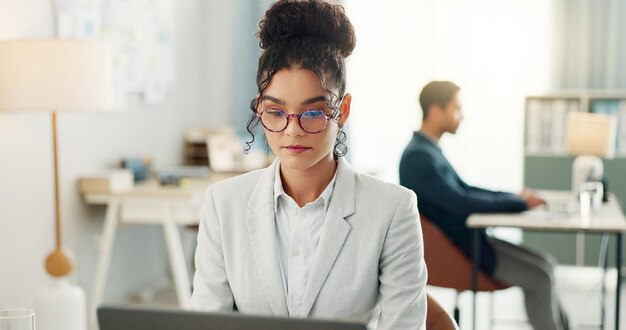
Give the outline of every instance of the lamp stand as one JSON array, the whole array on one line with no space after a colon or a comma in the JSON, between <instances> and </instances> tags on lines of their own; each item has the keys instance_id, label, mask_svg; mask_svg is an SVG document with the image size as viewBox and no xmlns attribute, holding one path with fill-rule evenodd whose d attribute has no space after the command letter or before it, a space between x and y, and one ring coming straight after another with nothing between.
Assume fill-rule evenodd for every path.
<instances>
[{"instance_id":1,"label":"lamp stand","mask_svg":"<svg viewBox=\"0 0 626 330\"><path fill-rule=\"evenodd\" d=\"M572 165L572 184L571 188L574 195L578 196L581 183L591 180L594 181L601 181L604 173L604 166L601 158L593 155L581 155L576 157Z\"/></svg>"},{"instance_id":2,"label":"lamp stand","mask_svg":"<svg viewBox=\"0 0 626 330\"><path fill-rule=\"evenodd\" d=\"M604 172L604 166L601 158L593 155L578 155L575 159L572 165L572 177L571 190L577 201L580 193L580 188L582 183L591 180L601 180ZM576 266L584 266L585 237L585 233L576 233Z\"/></svg>"},{"instance_id":3,"label":"lamp stand","mask_svg":"<svg viewBox=\"0 0 626 330\"><path fill-rule=\"evenodd\" d=\"M57 129L57 116L56 111L52 111L52 122L54 170L54 185L55 207L55 248L52 253L50 253L46 259L45 264L46 269L49 274L55 277L60 277L65 276L71 273L73 268L71 253L62 247L61 230L60 194L58 168L58 145L57 140L58 136Z\"/></svg>"},{"instance_id":4,"label":"lamp stand","mask_svg":"<svg viewBox=\"0 0 626 330\"><path fill-rule=\"evenodd\" d=\"M86 318L86 300L84 291L78 286L70 283L67 276L73 271L72 253L62 247L60 200L59 177L58 172L57 113L53 110L52 117L53 151L55 211L55 248L47 257L45 263L46 271L55 278L52 286L44 289L39 294L38 301L37 324L48 330L85 330L87 325Z\"/></svg>"}]
</instances>

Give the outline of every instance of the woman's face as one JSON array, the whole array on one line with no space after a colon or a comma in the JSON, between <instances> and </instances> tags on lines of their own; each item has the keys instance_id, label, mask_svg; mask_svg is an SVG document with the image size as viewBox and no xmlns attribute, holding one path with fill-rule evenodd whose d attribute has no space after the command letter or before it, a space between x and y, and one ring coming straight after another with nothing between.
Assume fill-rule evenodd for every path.
<instances>
[{"instance_id":1,"label":"woman's face","mask_svg":"<svg viewBox=\"0 0 626 330\"><path fill-rule=\"evenodd\" d=\"M273 75L270 83L263 92L258 111L264 111L275 114L301 114L306 111L315 110L307 113L314 115L320 111L329 116L333 116L333 109L329 108L328 103L330 96L322 86L320 80L316 74L310 70L297 67L279 70ZM331 119L327 121L325 129L319 133L313 134L306 131L300 126L296 117L290 117L287 127L283 131L273 132L265 128L265 134L269 145L273 152L280 160L282 165L292 169L302 170L312 168L323 160L332 161L333 157L333 148L339 127L336 121ZM348 117L349 111L350 95L345 96L341 105L342 115L337 119L343 124ZM265 127L269 121L264 119Z\"/></svg>"}]
</instances>

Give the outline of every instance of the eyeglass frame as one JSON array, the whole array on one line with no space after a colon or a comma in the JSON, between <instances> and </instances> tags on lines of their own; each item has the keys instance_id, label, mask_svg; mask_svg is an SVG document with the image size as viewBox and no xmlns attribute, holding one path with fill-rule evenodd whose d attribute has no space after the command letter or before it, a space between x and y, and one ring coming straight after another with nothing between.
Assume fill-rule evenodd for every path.
<instances>
[{"instance_id":1,"label":"eyeglass frame","mask_svg":"<svg viewBox=\"0 0 626 330\"><path fill-rule=\"evenodd\" d=\"M329 115L324 112L324 116L326 120L324 126L321 130L314 132L310 132L303 127L301 120L302 115L307 112L313 110L308 110L303 112L299 114L292 114L284 113L287 120L284 128L280 130L273 130L267 127L263 121L261 117L266 110L265 108L260 112L256 112L255 115L259 120L265 129L271 132L278 133L286 130L289 125L290 118L294 117L298 119L298 124L302 130L310 134L318 134L324 131L328 125L329 120L336 119L338 114L341 112L337 106L334 110L332 115ZM338 101L341 102L343 98Z\"/></svg>"}]
</instances>

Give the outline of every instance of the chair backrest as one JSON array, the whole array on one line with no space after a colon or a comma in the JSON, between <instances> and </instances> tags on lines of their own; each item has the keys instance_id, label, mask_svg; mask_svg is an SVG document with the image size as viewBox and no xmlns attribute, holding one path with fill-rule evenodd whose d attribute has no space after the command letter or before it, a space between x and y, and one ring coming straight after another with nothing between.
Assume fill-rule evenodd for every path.
<instances>
[{"instance_id":1,"label":"chair backrest","mask_svg":"<svg viewBox=\"0 0 626 330\"><path fill-rule=\"evenodd\" d=\"M455 289L459 291L471 290L471 280L472 262L470 258L459 248L430 220L421 216L421 222L424 240L425 260L428 271L428 284L435 286ZM478 291L492 291L509 288L491 277L483 271L479 271L478 276Z\"/></svg>"},{"instance_id":2,"label":"chair backrest","mask_svg":"<svg viewBox=\"0 0 626 330\"><path fill-rule=\"evenodd\" d=\"M458 326L455 322L445 310L429 295L427 295L427 307L426 326L426 330L458 330Z\"/></svg>"}]
</instances>

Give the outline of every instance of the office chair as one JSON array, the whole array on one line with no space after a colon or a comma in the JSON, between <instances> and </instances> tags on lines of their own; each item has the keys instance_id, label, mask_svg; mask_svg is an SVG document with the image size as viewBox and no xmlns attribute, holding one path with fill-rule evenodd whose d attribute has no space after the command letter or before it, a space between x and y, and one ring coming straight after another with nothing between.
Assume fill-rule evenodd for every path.
<instances>
[{"instance_id":1,"label":"office chair","mask_svg":"<svg viewBox=\"0 0 626 330\"><path fill-rule=\"evenodd\" d=\"M458 293L472 290L471 282L472 260L459 248L430 220L422 216L421 221L424 243L425 262L429 273L427 285L455 289L457 293L457 298L455 299L454 320L460 324L460 312L458 304ZM478 286L477 291L482 292L492 292L509 288L509 286L499 282L481 270L478 274ZM492 302L490 296L490 329L492 325Z\"/></svg>"},{"instance_id":2,"label":"office chair","mask_svg":"<svg viewBox=\"0 0 626 330\"><path fill-rule=\"evenodd\" d=\"M458 327L456 323L448 314L438 303L436 300L429 295L427 295L427 307L426 326L426 330L458 330Z\"/></svg>"}]
</instances>

